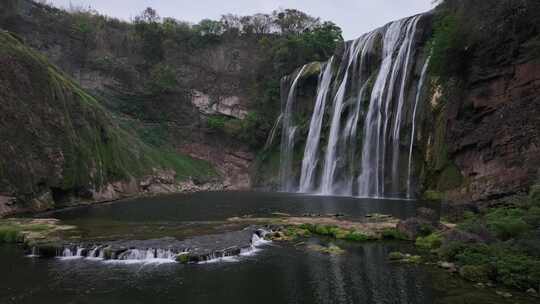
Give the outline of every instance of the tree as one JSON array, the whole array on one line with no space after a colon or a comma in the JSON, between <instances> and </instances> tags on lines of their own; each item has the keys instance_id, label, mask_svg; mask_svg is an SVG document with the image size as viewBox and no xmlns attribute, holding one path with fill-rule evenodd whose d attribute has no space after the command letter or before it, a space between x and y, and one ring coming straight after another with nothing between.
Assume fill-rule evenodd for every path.
<instances>
[{"instance_id":1,"label":"tree","mask_svg":"<svg viewBox=\"0 0 540 304\"><path fill-rule=\"evenodd\" d=\"M225 14L227 15L222 15L220 21L222 25L225 32L232 31L240 31L242 27L241 19L238 15L230 14Z\"/></svg>"},{"instance_id":2,"label":"tree","mask_svg":"<svg viewBox=\"0 0 540 304\"><path fill-rule=\"evenodd\" d=\"M224 29L223 24L219 21L212 20L208 19L202 19L195 27L195 28L201 35L206 36L218 36L222 34Z\"/></svg>"},{"instance_id":3,"label":"tree","mask_svg":"<svg viewBox=\"0 0 540 304\"><path fill-rule=\"evenodd\" d=\"M274 22L279 28L282 34L288 35L293 34L299 34L304 32L308 30L311 30L320 24L320 19L310 16L305 13L295 9L286 9L281 11L274 11L273 14Z\"/></svg>"},{"instance_id":4,"label":"tree","mask_svg":"<svg viewBox=\"0 0 540 304\"><path fill-rule=\"evenodd\" d=\"M178 84L178 82L176 78L176 74L175 70L171 67L165 64L158 64L153 67L151 71L151 75L150 90L156 94L169 92L174 91Z\"/></svg>"},{"instance_id":5,"label":"tree","mask_svg":"<svg viewBox=\"0 0 540 304\"><path fill-rule=\"evenodd\" d=\"M135 17L135 24L157 24L159 23L161 19L159 15L158 16L157 11L150 7L147 7L141 14L141 15Z\"/></svg>"},{"instance_id":6,"label":"tree","mask_svg":"<svg viewBox=\"0 0 540 304\"><path fill-rule=\"evenodd\" d=\"M263 35L270 34L273 30L275 26L271 16L267 14L257 14L253 16L252 17L250 21L251 21L253 32L259 38L263 36Z\"/></svg>"},{"instance_id":7,"label":"tree","mask_svg":"<svg viewBox=\"0 0 540 304\"><path fill-rule=\"evenodd\" d=\"M163 38L163 31L160 22L161 19L155 10L149 7L138 16L136 16L134 21L136 34L141 40L143 57L148 64L152 65L163 60L163 50L162 46Z\"/></svg>"},{"instance_id":8,"label":"tree","mask_svg":"<svg viewBox=\"0 0 540 304\"><path fill-rule=\"evenodd\" d=\"M337 46L339 44L343 42L342 31L335 23L327 21L322 24L318 26L312 31L306 34L306 38L308 41L308 47L313 51L318 54L321 58L318 60L324 60L330 57Z\"/></svg>"}]
</instances>

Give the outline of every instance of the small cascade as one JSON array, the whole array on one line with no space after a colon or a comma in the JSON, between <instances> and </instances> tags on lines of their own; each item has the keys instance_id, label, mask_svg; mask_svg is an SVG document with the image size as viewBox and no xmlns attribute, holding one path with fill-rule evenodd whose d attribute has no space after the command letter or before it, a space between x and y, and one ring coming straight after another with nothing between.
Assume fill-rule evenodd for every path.
<instances>
[{"instance_id":1,"label":"small cascade","mask_svg":"<svg viewBox=\"0 0 540 304\"><path fill-rule=\"evenodd\" d=\"M91 259L101 260L104 259L104 253L103 246L97 246L95 247L94 247L90 250L89 251L86 257L86 258Z\"/></svg>"},{"instance_id":2,"label":"small cascade","mask_svg":"<svg viewBox=\"0 0 540 304\"><path fill-rule=\"evenodd\" d=\"M265 235L269 232L267 231L262 229L258 229L252 236L251 240L250 247L242 248L240 254L242 256L249 256L254 254L260 251L260 247L264 246L270 243L271 243L271 241L265 239Z\"/></svg>"},{"instance_id":3,"label":"small cascade","mask_svg":"<svg viewBox=\"0 0 540 304\"><path fill-rule=\"evenodd\" d=\"M286 86L289 82L286 76L282 81L282 130L281 149L280 172L280 178L281 186L283 191L292 191L292 183L291 174L292 168L293 152L297 127L293 123L293 109L296 98L296 91L298 82L306 68L304 65L296 75L291 85L288 89L288 93L284 93Z\"/></svg>"},{"instance_id":4,"label":"small cascade","mask_svg":"<svg viewBox=\"0 0 540 304\"><path fill-rule=\"evenodd\" d=\"M276 120L271 130L270 135L267 140L265 144L264 150L265 150L269 149L272 145L274 141L277 131L279 128L280 127L283 116L281 113Z\"/></svg>"},{"instance_id":5,"label":"small cascade","mask_svg":"<svg viewBox=\"0 0 540 304\"><path fill-rule=\"evenodd\" d=\"M416 109L421 101L421 90L426 77L425 69L418 75L425 53L420 45L425 45L419 30L423 14L396 21L347 43L341 57L333 57L323 64L320 73L308 130L302 130L306 123L300 123L293 112L297 88L305 67L292 76L284 78L282 85L282 113L280 117L282 125L280 180L282 191L381 198L400 198L411 197L411 172L413 172L410 147L402 141L412 132L411 138L415 138L417 114ZM304 142L297 136L307 133L301 165L293 159L294 143Z\"/></svg>"},{"instance_id":6,"label":"small cascade","mask_svg":"<svg viewBox=\"0 0 540 304\"><path fill-rule=\"evenodd\" d=\"M132 247L130 241L113 243L106 245L67 245L57 250L56 257L62 260L66 260L81 259L126 264L145 263L170 263L178 261L193 263L209 263L221 261L236 261L235 257L252 255L259 251L261 246L268 244L270 242L264 239L267 231L260 229L255 229L251 231L248 229L240 232L232 232L228 235L234 234L242 237L227 246L217 247L215 244L220 242L217 235L200 237L206 241L191 240L179 241L172 239L166 239L142 241L133 241L142 246L139 248ZM149 244L158 244L164 247L142 247ZM37 247L33 252L39 252Z\"/></svg>"},{"instance_id":7,"label":"small cascade","mask_svg":"<svg viewBox=\"0 0 540 304\"><path fill-rule=\"evenodd\" d=\"M40 257L40 255L39 248L35 246L34 245L31 249L30 253L25 256L31 258L36 258Z\"/></svg>"},{"instance_id":8,"label":"small cascade","mask_svg":"<svg viewBox=\"0 0 540 304\"><path fill-rule=\"evenodd\" d=\"M84 257L85 256L85 252L86 250L82 247L76 246L74 247L65 247L62 251L60 257L62 259L79 259Z\"/></svg>"},{"instance_id":9,"label":"small cascade","mask_svg":"<svg viewBox=\"0 0 540 304\"><path fill-rule=\"evenodd\" d=\"M82 246L66 246L61 250L61 254L57 257L61 259L79 259L84 258L92 260L103 260L107 259L112 260L137 261L151 262L156 261L162 261L167 260L174 261L179 252L168 249L151 248L143 249L128 249L109 253L106 259L106 251L110 249L108 246L93 246L88 250Z\"/></svg>"},{"instance_id":10,"label":"small cascade","mask_svg":"<svg viewBox=\"0 0 540 304\"><path fill-rule=\"evenodd\" d=\"M411 185L412 169L412 160L413 147L415 139L416 123L417 111L427 72L429 65L431 57L428 57L422 69L421 76L418 84L414 106L413 112L411 133L410 136L409 154L408 161L407 186L407 198L412 198L412 189Z\"/></svg>"},{"instance_id":11,"label":"small cascade","mask_svg":"<svg viewBox=\"0 0 540 304\"><path fill-rule=\"evenodd\" d=\"M179 252L175 252L169 249L148 248L146 249L130 249L120 254L117 259L120 260L130 260L151 262L157 260L166 260L175 261L175 260Z\"/></svg>"}]
</instances>

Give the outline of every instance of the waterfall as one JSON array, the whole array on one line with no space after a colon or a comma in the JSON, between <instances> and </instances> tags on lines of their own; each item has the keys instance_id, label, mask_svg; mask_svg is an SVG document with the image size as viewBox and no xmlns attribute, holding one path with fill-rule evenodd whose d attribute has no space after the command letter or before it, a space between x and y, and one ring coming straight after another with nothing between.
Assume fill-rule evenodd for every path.
<instances>
[{"instance_id":1,"label":"waterfall","mask_svg":"<svg viewBox=\"0 0 540 304\"><path fill-rule=\"evenodd\" d=\"M297 126L293 125L292 116L293 108L296 97L296 90L298 82L307 66L303 66L297 74L292 83L288 91L288 94L281 94L286 97L286 99L282 98L286 102L282 102L282 132L281 149L280 172L280 178L281 186L283 191L292 191L292 180L291 176L294 144ZM288 77L285 77L282 81L282 92L284 92L284 88L287 83Z\"/></svg>"},{"instance_id":2,"label":"waterfall","mask_svg":"<svg viewBox=\"0 0 540 304\"><path fill-rule=\"evenodd\" d=\"M325 111L327 97L333 75L332 70L333 56L321 70L321 74L319 78L319 83L317 91L315 106L312 116L303 159L300 182L300 190L298 191L305 193L313 190L313 184L315 177L315 172L318 161L318 152L323 118Z\"/></svg>"},{"instance_id":3,"label":"waterfall","mask_svg":"<svg viewBox=\"0 0 540 304\"><path fill-rule=\"evenodd\" d=\"M411 184L412 166L412 158L413 146L415 137L416 125L416 120L418 104L420 99L428 68L431 57L428 57L425 62L424 66L423 66L420 79L418 84L414 106L412 121L412 127L410 137L409 155L408 162L407 187L407 199L412 197L411 191L412 192Z\"/></svg>"},{"instance_id":4,"label":"waterfall","mask_svg":"<svg viewBox=\"0 0 540 304\"><path fill-rule=\"evenodd\" d=\"M366 120L364 124L364 136L362 152L361 169L361 174L359 178L359 196L380 197L384 192L384 175L386 128L386 119L389 113L389 102L392 98L394 77L388 79L393 66L393 57L403 25L404 20L393 22L387 29L383 39L383 46L382 63L371 94L371 98ZM390 81L389 89L387 93L387 84ZM392 76L396 75L392 72Z\"/></svg>"},{"instance_id":5,"label":"waterfall","mask_svg":"<svg viewBox=\"0 0 540 304\"><path fill-rule=\"evenodd\" d=\"M407 28L407 36L406 36L399 53L398 58L403 58L402 54L404 54L406 48L405 62L403 66L403 72L395 119L392 135L392 193L398 193L399 173L400 132L402 124L402 115L406 92L405 89L407 84L409 68L411 59L411 52L417 25L420 18L418 15L412 19Z\"/></svg>"},{"instance_id":6,"label":"waterfall","mask_svg":"<svg viewBox=\"0 0 540 304\"><path fill-rule=\"evenodd\" d=\"M362 36L362 37L352 42L344 56L344 62L348 62L345 68L345 73L341 82L333 102L333 110L330 133L327 145L321 184L321 194L333 194L335 173L338 160L336 156L337 144L339 139L343 104L350 72L351 66L355 62L359 52L366 40L366 36Z\"/></svg>"},{"instance_id":7,"label":"waterfall","mask_svg":"<svg viewBox=\"0 0 540 304\"><path fill-rule=\"evenodd\" d=\"M298 83L302 79L305 66L294 76L285 78L282 84L282 120L281 162L280 175L282 190L329 195L351 195L363 197L411 197L412 147L416 130L417 111L425 78L426 62L419 77L414 72L420 70L419 59L422 55L420 45L425 44L418 32L418 28L423 15L418 15L393 22L345 44L343 55L331 57L323 66L319 74L313 109L310 115L309 130L302 129L307 125L303 119L305 112L300 106L297 114L293 111ZM303 142L296 137L307 133L300 170L293 170L293 149L296 142ZM401 147L404 129L412 125L408 164ZM406 175L399 173L407 169Z\"/></svg>"},{"instance_id":8,"label":"waterfall","mask_svg":"<svg viewBox=\"0 0 540 304\"><path fill-rule=\"evenodd\" d=\"M390 24L383 38L383 60L375 83L372 91L370 104L364 127L364 139L362 153L361 173L359 179L359 195L369 197L383 197L389 195L385 189L386 179L386 172L388 129L392 115L393 103L395 96L394 92L397 79L402 76L402 90L399 91L397 108L395 112L397 128L395 133L399 133L401 125L401 114L405 97L405 85L407 81L406 73L408 68L411 53L410 51L419 16L407 19L400 20ZM396 195L397 190L395 185L398 179L397 174L392 174L392 196ZM393 172L398 170L397 154ZM400 143L393 142L393 148Z\"/></svg>"},{"instance_id":9,"label":"waterfall","mask_svg":"<svg viewBox=\"0 0 540 304\"><path fill-rule=\"evenodd\" d=\"M356 76L355 78L358 79L359 89L356 99L353 99L354 103L354 107L350 113L345 126L343 133L345 137L342 144L344 146L342 150L347 155L342 155L342 158L347 159L348 166L348 171L346 174L346 183L341 193L345 195L353 195L353 184L356 160L357 136L357 131L359 119L361 114L362 102L369 83L368 81L369 75L364 75L368 69L369 61L369 53L373 51L374 43L377 36L377 32L370 32L367 36L364 46L360 55L360 63L357 69Z\"/></svg>"}]
</instances>

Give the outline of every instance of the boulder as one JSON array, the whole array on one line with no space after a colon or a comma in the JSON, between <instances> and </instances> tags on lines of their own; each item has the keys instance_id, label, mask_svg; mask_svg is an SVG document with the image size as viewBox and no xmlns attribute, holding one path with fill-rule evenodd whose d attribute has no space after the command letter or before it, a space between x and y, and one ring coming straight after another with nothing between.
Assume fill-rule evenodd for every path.
<instances>
[{"instance_id":1,"label":"boulder","mask_svg":"<svg viewBox=\"0 0 540 304\"><path fill-rule=\"evenodd\" d=\"M479 211L478 205L470 202L463 203L448 202L444 202L441 206L441 215L444 215L449 221L453 222L457 222L463 219L465 213L467 212L478 213Z\"/></svg>"},{"instance_id":2,"label":"boulder","mask_svg":"<svg viewBox=\"0 0 540 304\"><path fill-rule=\"evenodd\" d=\"M439 214L433 209L428 208L424 207L421 207L417 209L417 217L422 220L430 222L434 224L435 224L439 222Z\"/></svg>"},{"instance_id":3,"label":"boulder","mask_svg":"<svg viewBox=\"0 0 540 304\"><path fill-rule=\"evenodd\" d=\"M411 218L399 221L396 227L398 232L406 236L410 240L415 240L419 236L427 235L436 230L436 226L432 222L428 221L418 218Z\"/></svg>"},{"instance_id":4,"label":"boulder","mask_svg":"<svg viewBox=\"0 0 540 304\"><path fill-rule=\"evenodd\" d=\"M456 242L463 243L478 243L483 242L483 239L479 236L478 235L463 231L461 230L454 229L443 232L442 237L443 235L443 246L447 245L450 243Z\"/></svg>"}]
</instances>

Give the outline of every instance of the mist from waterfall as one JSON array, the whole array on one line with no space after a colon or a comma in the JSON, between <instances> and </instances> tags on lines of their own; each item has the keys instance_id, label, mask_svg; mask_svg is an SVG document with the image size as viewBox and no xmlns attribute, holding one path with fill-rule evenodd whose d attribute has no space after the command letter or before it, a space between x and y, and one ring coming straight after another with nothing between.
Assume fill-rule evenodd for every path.
<instances>
[{"instance_id":1,"label":"mist from waterfall","mask_svg":"<svg viewBox=\"0 0 540 304\"><path fill-rule=\"evenodd\" d=\"M282 133L280 174L281 190L289 192L313 193L327 195L341 195L380 198L384 197L411 198L414 192L412 188L413 170L413 150L418 112L421 102L421 91L425 81L428 62L419 46L418 27L423 15L418 15L393 22L346 44L341 58L334 56L321 66L313 109L310 116L308 133L301 129L301 124L294 121L294 106L298 84L306 67L282 81L282 112L281 121ZM297 171L292 169L299 163L295 160L295 145L303 140L306 135L302 161Z\"/></svg>"}]
</instances>

